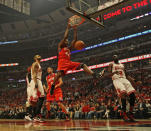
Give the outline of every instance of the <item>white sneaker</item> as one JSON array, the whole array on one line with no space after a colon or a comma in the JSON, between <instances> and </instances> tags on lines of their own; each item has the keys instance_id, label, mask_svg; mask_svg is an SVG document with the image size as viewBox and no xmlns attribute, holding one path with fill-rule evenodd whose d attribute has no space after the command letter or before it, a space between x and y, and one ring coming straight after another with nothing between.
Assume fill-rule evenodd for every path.
<instances>
[{"instance_id":1,"label":"white sneaker","mask_svg":"<svg viewBox=\"0 0 151 131\"><path fill-rule=\"evenodd\" d=\"M35 122L40 122L41 123L45 121L39 118L40 117L36 117L32 120Z\"/></svg>"},{"instance_id":2,"label":"white sneaker","mask_svg":"<svg viewBox=\"0 0 151 131\"><path fill-rule=\"evenodd\" d=\"M25 120L30 121L32 121L32 119L28 114L26 117L25 115Z\"/></svg>"}]
</instances>

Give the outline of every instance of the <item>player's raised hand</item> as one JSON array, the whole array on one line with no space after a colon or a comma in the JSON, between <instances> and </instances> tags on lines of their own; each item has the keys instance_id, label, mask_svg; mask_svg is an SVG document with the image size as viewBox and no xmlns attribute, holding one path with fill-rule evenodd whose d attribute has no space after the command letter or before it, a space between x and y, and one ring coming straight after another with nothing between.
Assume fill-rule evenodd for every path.
<instances>
[{"instance_id":1,"label":"player's raised hand","mask_svg":"<svg viewBox=\"0 0 151 131\"><path fill-rule=\"evenodd\" d=\"M67 27L69 30L71 27L70 20L68 20Z\"/></svg>"},{"instance_id":2,"label":"player's raised hand","mask_svg":"<svg viewBox=\"0 0 151 131\"><path fill-rule=\"evenodd\" d=\"M137 81L136 84L138 86L142 86L142 82L141 81Z\"/></svg>"}]
</instances>

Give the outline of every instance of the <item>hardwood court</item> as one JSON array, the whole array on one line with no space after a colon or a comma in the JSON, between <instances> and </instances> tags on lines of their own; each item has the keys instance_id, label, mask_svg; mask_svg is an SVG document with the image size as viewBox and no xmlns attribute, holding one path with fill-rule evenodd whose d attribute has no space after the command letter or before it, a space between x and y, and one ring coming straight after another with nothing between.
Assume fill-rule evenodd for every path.
<instances>
[{"instance_id":1,"label":"hardwood court","mask_svg":"<svg viewBox=\"0 0 151 131\"><path fill-rule=\"evenodd\" d=\"M113 131L151 131L151 120L139 120L138 122L134 123L123 122L122 120L72 120L68 121L64 120L50 120L46 121L43 123L39 123L29 122L22 120L10 120L2 119L4 120L0 120L0 131L89 131L95 131L97 130L102 131L108 131L106 130Z\"/></svg>"}]
</instances>

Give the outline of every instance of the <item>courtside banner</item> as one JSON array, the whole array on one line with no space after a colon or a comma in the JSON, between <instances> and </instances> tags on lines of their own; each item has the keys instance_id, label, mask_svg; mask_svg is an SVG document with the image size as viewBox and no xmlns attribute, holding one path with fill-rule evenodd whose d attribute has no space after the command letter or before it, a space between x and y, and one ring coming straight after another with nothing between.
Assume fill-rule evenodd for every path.
<instances>
[{"instance_id":1,"label":"courtside banner","mask_svg":"<svg viewBox=\"0 0 151 131\"><path fill-rule=\"evenodd\" d=\"M137 61L145 59L147 59L151 58L151 54L147 54L145 55L137 56L129 58L123 59L120 60L121 63L126 63L130 62ZM101 68L109 66L109 64L112 62L106 62L108 63L104 63L96 65L89 66L90 69L94 69ZM83 69L79 69L81 70L68 71L67 74L69 74L83 71Z\"/></svg>"},{"instance_id":2,"label":"courtside banner","mask_svg":"<svg viewBox=\"0 0 151 131\"><path fill-rule=\"evenodd\" d=\"M13 63L9 64L0 64L0 67L5 67L12 66L16 66L20 64L18 63Z\"/></svg>"},{"instance_id":3,"label":"courtside banner","mask_svg":"<svg viewBox=\"0 0 151 131\"><path fill-rule=\"evenodd\" d=\"M57 56L53 56L49 58L42 59L41 62L47 61L55 59L57 59Z\"/></svg>"},{"instance_id":4,"label":"courtside banner","mask_svg":"<svg viewBox=\"0 0 151 131\"><path fill-rule=\"evenodd\" d=\"M144 55L133 57L120 60L121 63L126 63L140 60L147 59L151 58L151 54L148 54ZM104 63L96 65L89 66L90 69L94 69L99 68L106 67L112 62L106 62L108 63ZM17 66L19 65L19 63L12 63L10 64L0 64L0 67ZM42 58L41 62L50 60L55 58L56 60L57 56L54 56L49 58L43 59ZM79 69L81 70L69 71L68 70L67 74L79 72L84 70L83 69Z\"/></svg>"},{"instance_id":5,"label":"courtside banner","mask_svg":"<svg viewBox=\"0 0 151 131\"><path fill-rule=\"evenodd\" d=\"M100 47L111 44L121 41L122 41L136 37L144 35L149 34L151 33L151 29L149 30L148 30L141 32L133 34L123 37L118 38L113 40L108 41L95 45L90 46L85 48L81 50L76 50L71 52L71 54L72 54L85 51L88 50L89 50ZM49 61L50 60L57 59L57 56L51 56L53 57L46 58L41 60L41 62Z\"/></svg>"}]
</instances>

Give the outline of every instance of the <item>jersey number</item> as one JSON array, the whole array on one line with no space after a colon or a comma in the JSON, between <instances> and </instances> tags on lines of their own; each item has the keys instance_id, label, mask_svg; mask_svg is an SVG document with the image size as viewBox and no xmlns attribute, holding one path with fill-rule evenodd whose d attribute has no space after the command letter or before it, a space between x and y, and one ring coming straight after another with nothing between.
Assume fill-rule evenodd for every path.
<instances>
[{"instance_id":1,"label":"jersey number","mask_svg":"<svg viewBox=\"0 0 151 131\"><path fill-rule=\"evenodd\" d=\"M121 71L119 71L119 75L123 76L123 72Z\"/></svg>"}]
</instances>

